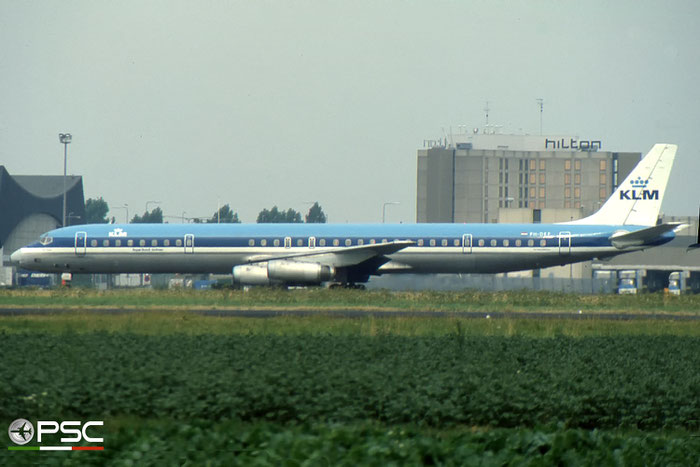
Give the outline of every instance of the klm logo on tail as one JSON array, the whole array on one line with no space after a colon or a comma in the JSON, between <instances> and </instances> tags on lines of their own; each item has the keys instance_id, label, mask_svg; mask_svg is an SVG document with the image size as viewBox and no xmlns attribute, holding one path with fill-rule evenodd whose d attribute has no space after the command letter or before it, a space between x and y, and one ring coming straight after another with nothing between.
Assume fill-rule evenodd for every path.
<instances>
[{"instance_id":1,"label":"klm logo on tail","mask_svg":"<svg viewBox=\"0 0 700 467\"><path fill-rule=\"evenodd\" d=\"M646 188L650 180L643 180L639 177L630 181L632 189L624 190L620 190L620 200L659 200L659 190L647 190Z\"/></svg>"}]
</instances>

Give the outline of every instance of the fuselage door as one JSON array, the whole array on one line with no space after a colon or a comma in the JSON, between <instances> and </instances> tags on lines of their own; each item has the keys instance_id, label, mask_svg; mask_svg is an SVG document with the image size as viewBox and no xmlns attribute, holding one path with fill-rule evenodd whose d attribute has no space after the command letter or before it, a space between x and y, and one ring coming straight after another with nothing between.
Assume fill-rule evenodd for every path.
<instances>
[{"instance_id":1,"label":"fuselage door","mask_svg":"<svg viewBox=\"0 0 700 467\"><path fill-rule=\"evenodd\" d=\"M559 232L558 240L559 242L559 255L571 255L571 231L565 231L563 232Z\"/></svg>"},{"instance_id":2,"label":"fuselage door","mask_svg":"<svg viewBox=\"0 0 700 467\"><path fill-rule=\"evenodd\" d=\"M285 237L284 240L284 247L287 249L291 248L292 244L292 240L291 237Z\"/></svg>"},{"instance_id":3,"label":"fuselage door","mask_svg":"<svg viewBox=\"0 0 700 467\"><path fill-rule=\"evenodd\" d=\"M472 234L464 234L462 238L462 253L467 254L473 253L472 252Z\"/></svg>"},{"instance_id":4,"label":"fuselage door","mask_svg":"<svg viewBox=\"0 0 700 467\"><path fill-rule=\"evenodd\" d=\"M78 256L84 256L86 253L87 236L86 232L76 232L75 237L75 254Z\"/></svg>"},{"instance_id":5,"label":"fuselage door","mask_svg":"<svg viewBox=\"0 0 700 467\"><path fill-rule=\"evenodd\" d=\"M310 249L311 249L315 248L316 244L316 238L314 237L309 237L308 240L308 245Z\"/></svg>"},{"instance_id":6,"label":"fuselage door","mask_svg":"<svg viewBox=\"0 0 700 467\"><path fill-rule=\"evenodd\" d=\"M190 254L194 253L194 235L192 234L186 234L184 238L184 242L185 252L186 254Z\"/></svg>"}]
</instances>

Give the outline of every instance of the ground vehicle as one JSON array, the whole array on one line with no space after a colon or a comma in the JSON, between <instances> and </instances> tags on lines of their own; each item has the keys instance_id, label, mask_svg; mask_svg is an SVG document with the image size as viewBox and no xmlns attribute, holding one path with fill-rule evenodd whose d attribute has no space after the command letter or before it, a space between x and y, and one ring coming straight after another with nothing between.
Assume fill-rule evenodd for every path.
<instances>
[{"instance_id":1,"label":"ground vehicle","mask_svg":"<svg viewBox=\"0 0 700 467\"><path fill-rule=\"evenodd\" d=\"M677 271L673 271L675 272L670 273L669 278L668 293L675 295L681 295L681 273Z\"/></svg>"},{"instance_id":2,"label":"ground vehicle","mask_svg":"<svg viewBox=\"0 0 700 467\"><path fill-rule=\"evenodd\" d=\"M637 271L633 270L623 270L618 273L618 294L637 294L638 289L637 286Z\"/></svg>"}]
</instances>

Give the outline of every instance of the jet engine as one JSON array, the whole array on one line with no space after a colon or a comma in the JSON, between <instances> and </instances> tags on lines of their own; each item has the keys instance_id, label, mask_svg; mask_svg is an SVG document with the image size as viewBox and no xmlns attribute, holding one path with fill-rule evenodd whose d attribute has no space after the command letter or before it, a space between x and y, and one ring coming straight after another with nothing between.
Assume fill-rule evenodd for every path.
<instances>
[{"instance_id":1,"label":"jet engine","mask_svg":"<svg viewBox=\"0 0 700 467\"><path fill-rule=\"evenodd\" d=\"M296 284L317 284L331 280L335 277L335 268L317 263L311 263L283 260L276 260L267 262L242 265L235 266L232 271L234 282L244 285Z\"/></svg>"}]
</instances>

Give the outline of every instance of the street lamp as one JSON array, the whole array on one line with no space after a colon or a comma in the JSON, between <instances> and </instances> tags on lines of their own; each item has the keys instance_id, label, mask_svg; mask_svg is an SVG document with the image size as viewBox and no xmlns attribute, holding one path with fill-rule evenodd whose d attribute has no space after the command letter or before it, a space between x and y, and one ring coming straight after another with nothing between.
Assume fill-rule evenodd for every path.
<instances>
[{"instance_id":1,"label":"street lamp","mask_svg":"<svg viewBox=\"0 0 700 467\"><path fill-rule=\"evenodd\" d=\"M397 201L389 201L391 202L387 202L383 203L382 214L382 223L385 223L385 219L386 207L388 205L397 205L401 203Z\"/></svg>"},{"instance_id":2,"label":"street lamp","mask_svg":"<svg viewBox=\"0 0 700 467\"><path fill-rule=\"evenodd\" d=\"M63 185L63 197L62 220L62 227L66 227L66 194L67 162L67 145L71 143L72 139L72 135L69 133L59 133L59 139L60 143L64 145L64 162Z\"/></svg>"},{"instance_id":3,"label":"street lamp","mask_svg":"<svg viewBox=\"0 0 700 467\"><path fill-rule=\"evenodd\" d=\"M149 204L160 204L161 202L162 201L150 200L146 202L145 207L145 212L148 213L148 208Z\"/></svg>"},{"instance_id":4,"label":"street lamp","mask_svg":"<svg viewBox=\"0 0 700 467\"><path fill-rule=\"evenodd\" d=\"M129 217L128 204L124 204L123 206L115 206L111 209L125 209L126 211L126 224L130 223L129 222Z\"/></svg>"}]
</instances>

